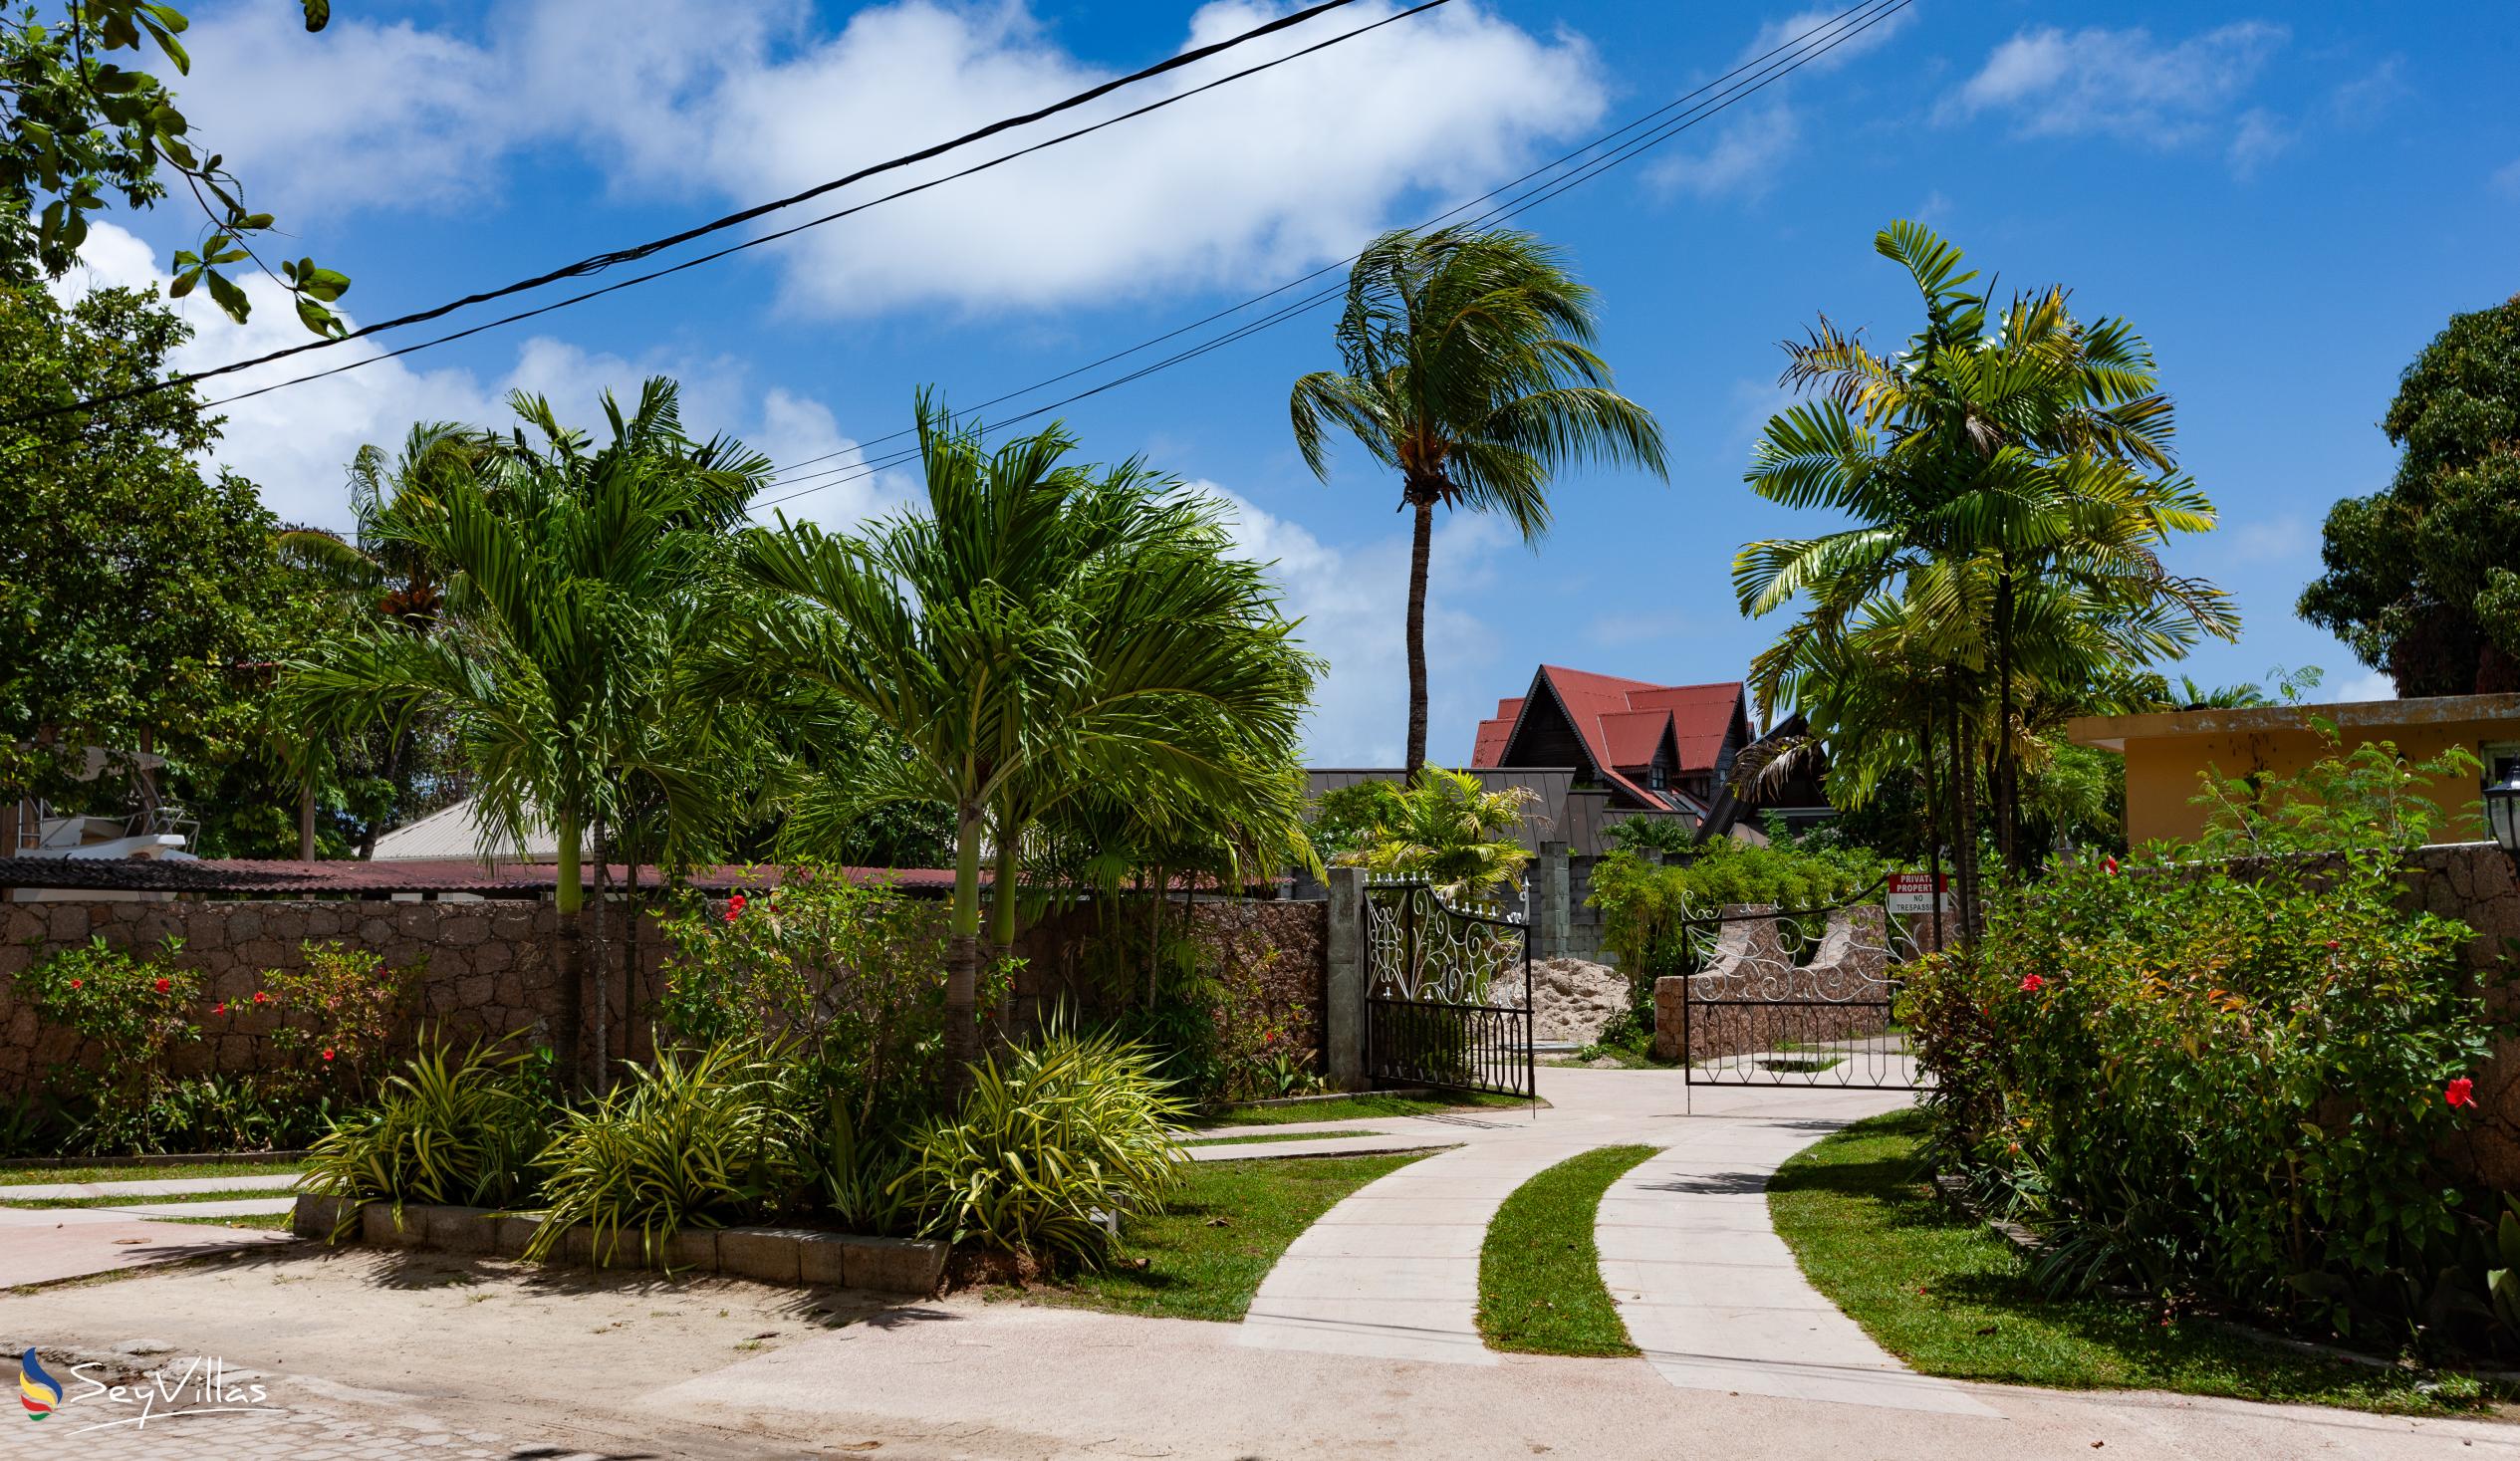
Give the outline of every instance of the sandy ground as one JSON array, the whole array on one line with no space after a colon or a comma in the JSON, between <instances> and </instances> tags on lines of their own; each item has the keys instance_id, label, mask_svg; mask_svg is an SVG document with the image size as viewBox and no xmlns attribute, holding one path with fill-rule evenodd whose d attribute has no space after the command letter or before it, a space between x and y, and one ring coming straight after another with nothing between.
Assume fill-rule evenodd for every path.
<instances>
[{"instance_id":1,"label":"sandy ground","mask_svg":"<svg viewBox=\"0 0 2520 1461\"><path fill-rule=\"evenodd\" d=\"M2080 1395L1973 1386L2001 1418L1958 1417L1674 1389L1641 1361L1513 1357L1487 1368L1240 1348L1231 1326L1131 1319L972 1298L885 1307L866 1297L710 1280L540 1271L482 1259L298 1248L266 1250L123 1279L0 1297L0 1340L101 1350L144 1339L262 1372L288 1417L212 1418L103 1445L58 1426L0 1428L0 1454L95 1457L563 1455L725 1457L1424 1457L1455 1461L1557 1454L1587 1457L1931 1458L1941 1461L2016 1461L2020 1458L2520 1457L2520 1429L2489 1422L2423 1421L2141 1394ZM304 1440L349 1419L358 1438L321 1448Z\"/></svg>"}]
</instances>

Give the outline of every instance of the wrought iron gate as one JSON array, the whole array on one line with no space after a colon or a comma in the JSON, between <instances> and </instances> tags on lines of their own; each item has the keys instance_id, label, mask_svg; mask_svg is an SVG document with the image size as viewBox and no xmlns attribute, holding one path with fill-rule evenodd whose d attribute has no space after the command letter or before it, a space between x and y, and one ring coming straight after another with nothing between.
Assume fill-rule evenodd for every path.
<instances>
[{"instance_id":1,"label":"wrought iron gate","mask_svg":"<svg viewBox=\"0 0 2520 1461\"><path fill-rule=\"evenodd\" d=\"M1911 1057L1895 1012L1900 967L1912 950L1885 912L1879 884L1845 903L1803 908L1746 908L1685 918L1683 930L1695 972L1681 980L1679 1044L1687 1084L1694 1086L1788 1085L1855 1090L1919 1090L1933 1084Z\"/></svg>"},{"instance_id":2,"label":"wrought iron gate","mask_svg":"<svg viewBox=\"0 0 2520 1461\"><path fill-rule=\"evenodd\" d=\"M1366 1073L1373 1080L1396 1085L1439 1087L1536 1097L1530 952L1527 928L1521 921L1485 904L1450 905L1425 881L1389 880L1370 883L1366 893Z\"/></svg>"}]
</instances>

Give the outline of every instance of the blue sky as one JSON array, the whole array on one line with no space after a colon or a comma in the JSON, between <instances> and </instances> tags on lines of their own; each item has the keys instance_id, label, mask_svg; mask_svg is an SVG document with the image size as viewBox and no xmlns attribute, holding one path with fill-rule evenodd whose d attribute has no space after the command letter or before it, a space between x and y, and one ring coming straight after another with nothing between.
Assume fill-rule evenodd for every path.
<instances>
[{"instance_id":1,"label":"blue sky","mask_svg":"<svg viewBox=\"0 0 2520 1461\"><path fill-rule=\"evenodd\" d=\"M1743 540L1822 528L1755 501L1739 479L1756 427L1779 403L1776 344L1823 313L1893 340L1911 328L1914 303L1870 240L1891 218L1923 218L2013 285L2069 284L2080 313L2126 315L2151 340L2178 407L2182 461L2223 510L2223 530L2172 549L2173 565L2233 590L2248 629L2186 666L2212 683L2315 662L2333 692L2386 693L2333 639L2292 616L2331 501L2385 485L2394 456L2376 424L2406 362L2448 317L2520 291L2520 116L2507 105L2520 31L2508 6L1917 4L1837 53L1518 221L1568 248L1605 305L1604 353L1670 438L1672 480L1575 472L1557 484L1558 529L1536 556L1476 520L1441 529L1434 574L1433 754L1466 757L1473 721L1545 660L1669 682L1736 678L1772 629L1734 611L1726 570ZM498 420L504 390L526 384L592 422L596 392L661 370L685 379L694 425L745 434L785 465L898 431L919 383L971 404L1157 335L1349 253L1380 227L1415 222L1671 99L1824 15L1801 7L1458 0L1439 11L1060 149L689 274L465 343L237 405L222 460L256 479L285 517L340 522L342 461L422 416ZM183 109L309 253L354 275L353 318L378 318L726 211L936 139L1279 13L1262 4L710 5L698 0L341 6L324 36L299 34L292 0L199 6ZM1404 701L1398 630L1405 546L1392 483L1355 452L1317 483L1292 451L1284 401L1293 375L1334 362L1323 312L1063 411L1097 459L1135 455L1226 494L1332 666L1310 733L1319 763L1396 760ZM144 279L190 231L172 205L99 233L87 255L94 278ZM900 503L911 483L881 472L821 486L786 506L836 524ZM238 331L194 301L198 365L293 341L283 307ZM1293 33L1310 40L1389 11L1370 0Z\"/></svg>"}]
</instances>

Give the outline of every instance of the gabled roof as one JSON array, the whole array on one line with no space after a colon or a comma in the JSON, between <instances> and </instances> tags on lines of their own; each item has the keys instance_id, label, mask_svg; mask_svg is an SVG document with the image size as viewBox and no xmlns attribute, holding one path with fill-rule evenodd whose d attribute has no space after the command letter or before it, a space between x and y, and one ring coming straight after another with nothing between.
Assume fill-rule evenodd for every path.
<instances>
[{"instance_id":1,"label":"gabled roof","mask_svg":"<svg viewBox=\"0 0 2520 1461\"><path fill-rule=\"evenodd\" d=\"M1667 806L1675 793L1652 794L1624 772L1648 766L1666 736L1678 771L1714 771L1726 740L1744 707L1744 687L1738 682L1672 686L1545 664L1538 669L1528 696L1500 701L1497 715L1481 723L1474 746L1473 768L1506 765L1515 733L1531 698L1548 695L1561 705L1594 765L1587 769L1643 806Z\"/></svg>"}]
</instances>

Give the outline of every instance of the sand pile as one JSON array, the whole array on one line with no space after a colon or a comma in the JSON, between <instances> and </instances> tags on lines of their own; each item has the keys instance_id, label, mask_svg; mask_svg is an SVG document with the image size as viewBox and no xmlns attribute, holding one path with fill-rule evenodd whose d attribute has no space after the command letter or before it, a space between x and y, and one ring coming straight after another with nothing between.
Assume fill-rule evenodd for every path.
<instances>
[{"instance_id":1,"label":"sand pile","mask_svg":"<svg viewBox=\"0 0 2520 1461\"><path fill-rule=\"evenodd\" d=\"M1580 1046L1595 1042L1606 1025L1629 1006L1629 981L1615 968L1588 961L1562 957L1534 961L1532 968L1535 1040L1545 1043L1567 1042ZM1503 1003L1520 1004L1518 989Z\"/></svg>"}]
</instances>

